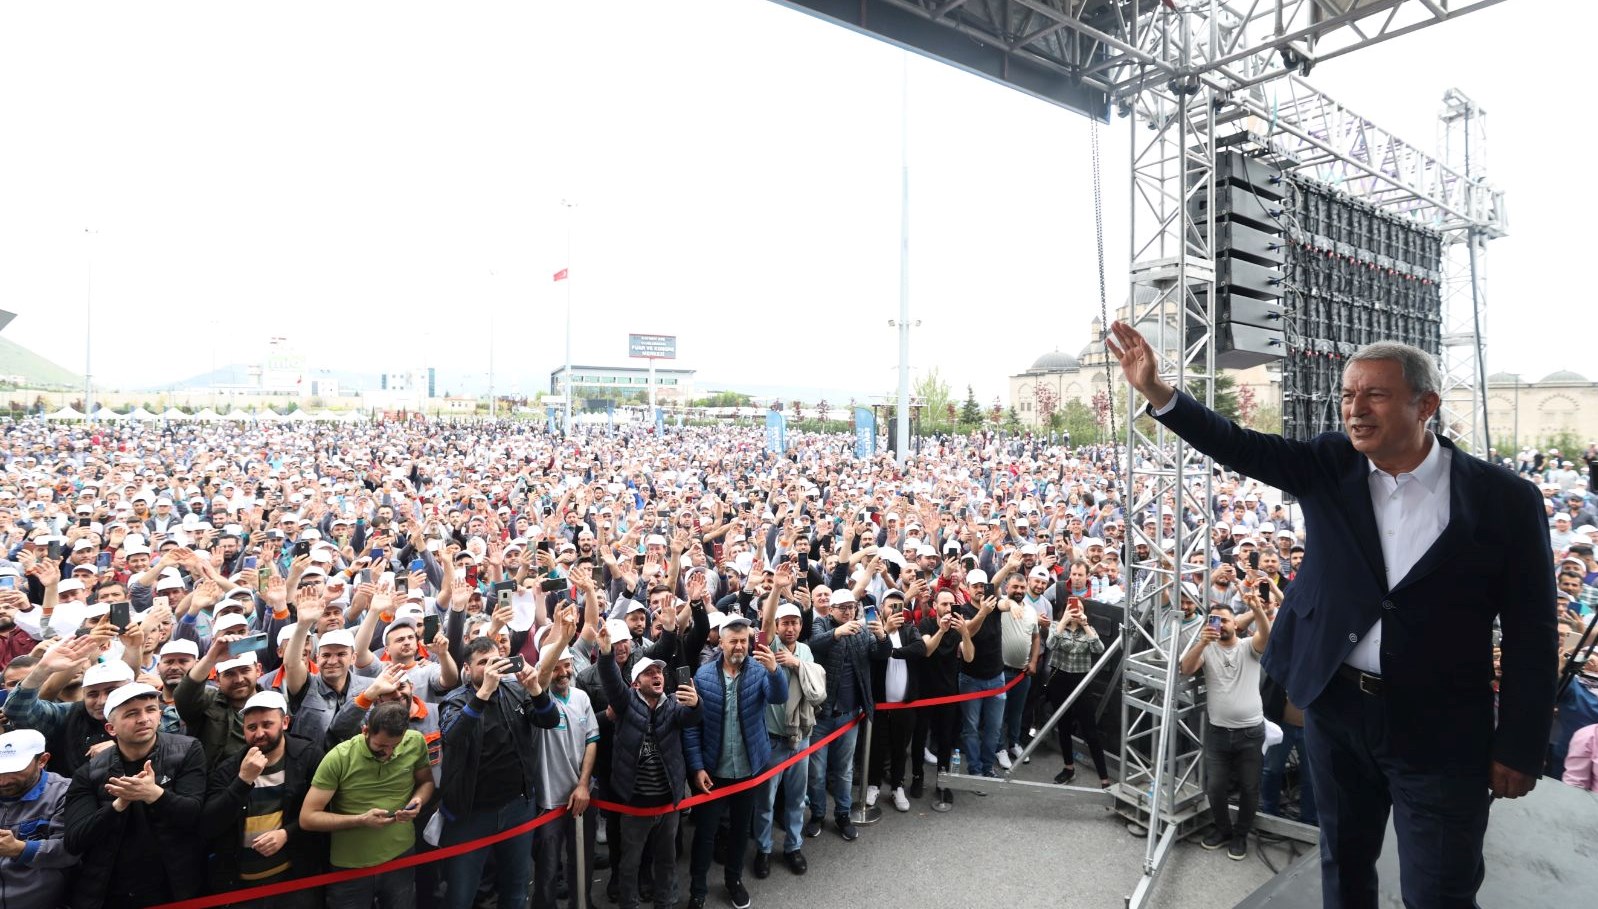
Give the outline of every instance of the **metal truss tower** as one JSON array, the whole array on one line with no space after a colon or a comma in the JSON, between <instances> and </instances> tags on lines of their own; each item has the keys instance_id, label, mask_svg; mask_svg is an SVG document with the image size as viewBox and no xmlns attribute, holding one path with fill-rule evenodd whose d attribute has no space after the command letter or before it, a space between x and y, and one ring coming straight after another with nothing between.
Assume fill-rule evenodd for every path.
<instances>
[{"instance_id":1,"label":"metal truss tower","mask_svg":"<svg viewBox=\"0 0 1598 909\"><path fill-rule=\"evenodd\" d=\"M1409 144L1299 79L1324 61L1496 4L1499 0L814 0L781 0L1076 111L1105 119L1112 110L1131 119L1131 320L1150 338L1166 379L1204 402L1213 401L1213 219L1217 149L1237 148L1443 232L1473 239L1475 300L1483 301L1480 244L1503 231L1503 196L1480 179L1475 143L1469 168ZM1183 579L1208 588L1212 464L1161 427L1129 420L1125 469L1127 515L1150 510L1161 528L1166 515L1175 516L1175 550L1165 553L1136 520L1127 522L1133 541L1149 543L1150 559L1130 565L1131 585L1121 637L1089 675L1090 680L1120 649L1123 741L1115 805L1146 837L1143 874L1126 902L1141 907L1177 839L1193 827L1204 811L1200 739L1203 723L1202 690L1179 676L1178 663L1185 642L1177 596ZM1043 798L1103 798L1102 793L1014 781L954 777L942 783L963 788L1018 786ZM1259 827L1311 840L1312 829L1262 816ZM1453 416L1444 430L1472 434L1486 421ZM1033 742L1043 740L1064 711L1063 706ZM1460 348L1479 348L1478 326ZM1478 401L1483 384L1472 372L1468 381Z\"/></svg>"},{"instance_id":2,"label":"metal truss tower","mask_svg":"<svg viewBox=\"0 0 1598 909\"><path fill-rule=\"evenodd\" d=\"M1485 458L1493 443L1487 418L1486 315L1486 241L1503 236L1506 228L1501 196L1478 190L1470 201L1497 204L1472 213L1465 224L1446 233L1443 294L1442 407L1439 417L1441 429L1460 445ZM1446 91L1439 121L1439 154L1473 187L1486 187L1485 112L1457 88Z\"/></svg>"},{"instance_id":3,"label":"metal truss tower","mask_svg":"<svg viewBox=\"0 0 1598 909\"><path fill-rule=\"evenodd\" d=\"M1122 630L1123 644L1120 779L1115 791L1118 808L1145 836L1143 874L1128 904L1141 905L1172 846L1204 810L1201 749L1204 702L1178 668L1185 642L1177 593L1184 578L1208 588L1210 475L1203 456L1161 425L1129 418L1125 500L1131 542L1148 544L1151 560L1135 564ZM1214 262L1212 246L1217 115L1212 90L1192 73L1144 88L1132 101L1136 116L1131 122L1132 289L1128 319L1148 337L1164 377L1202 402L1213 405L1214 347L1211 339ZM1210 38L1205 16L1179 14L1165 17L1150 34L1155 55L1189 71ZM1163 551L1160 531L1167 516L1174 516L1174 551ZM1157 533L1152 538L1132 515L1153 513ZM1129 415L1141 407L1135 391L1127 387ZM1185 571L1195 557L1200 570Z\"/></svg>"},{"instance_id":4,"label":"metal truss tower","mask_svg":"<svg viewBox=\"0 0 1598 909\"><path fill-rule=\"evenodd\" d=\"M1475 174L1414 147L1293 76L1272 68L1270 60L1296 60L1301 71L1313 62L1291 43L1272 54L1240 54L1238 36L1250 23L1219 2L1190 4L1156 15L1142 45L1177 74L1158 82L1144 81L1116 102L1122 113L1132 113L1132 319L1151 341L1166 379L1203 402L1212 402L1214 372L1213 252L1216 151L1223 146L1266 157L1277 166L1321 180L1366 201L1446 231L1470 248L1464 312L1479 315L1481 295L1480 244L1501 231L1503 199ZM1181 631L1180 583L1192 580L1202 595L1209 585L1212 464L1162 427L1129 421L1126 471L1128 516L1151 511L1159 529L1174 514L1175 550L1162 555L1161 540L1148 538L1138 520L1126 521L1134 542L1148 542L1151 559L1134 565L1134 585L1123 629L1121 779L1115 791L1119 811L1144 830L1144 871L1127 905L1142 906L1176 839L1193 829L1205 809L1201 742L1204 720L1202 691L1179 675L1179 660L1192 636ZM1313 842L1314 831L1296 824L1261 819L1272 831ZM1480 321L1460 334L1460 349L1480 351ZM1485 420L1454 420L1444 427L1453 434L1485 425ZM1479 376L1481 359L1476 357L1466 381ZM1129 410L1141 404L1129 389Z\"/></svg>"}]
</instances>

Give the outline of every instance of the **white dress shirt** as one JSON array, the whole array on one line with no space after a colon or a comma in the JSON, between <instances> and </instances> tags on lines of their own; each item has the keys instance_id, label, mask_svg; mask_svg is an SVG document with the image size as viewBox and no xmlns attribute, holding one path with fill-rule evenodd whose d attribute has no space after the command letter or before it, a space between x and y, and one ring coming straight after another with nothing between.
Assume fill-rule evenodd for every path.
<instances>
[{"instance_id":1,"label":"white dress shirt","mask_svg":"<svg viewBox=\"0 0 1598 909\"><path fill-rule=\"evenodd\" d=\"M1429 450L1422 462L1412 471L1393 476L1369 464L1368 481L1385 571L1388 590L1400 583L1441 534L1450 517L1450 472L1452 452L1428 434ZM1380 646L1383 622L1379 617L1364 637L1360 639L1345 661L1349 666L1373 674L1381 673Z\"/></svg>"},{"instance_id":2,"label":"white dress shirt","mask_svg":"<svg viewBox=\"0 0 1598 909\"><path fill-rule=\"evenodd\" d=\"M1412 471L1392 476L1368 462L1368 481L1385 570L1386 586L1390 590L1402 580L1441 534L1450 517L1450 473L1452 453L1428 433L1429 450L1422 462ZM1359 640L1344 662L1357 669L1374 674L1381 674L1380 647L1383 621L1379 617L1364 637ZM1150 409L1153 416L1162 416L1174 408L1177 399L1174 394L1164 407Z\"/></svg>"}]
</instances>

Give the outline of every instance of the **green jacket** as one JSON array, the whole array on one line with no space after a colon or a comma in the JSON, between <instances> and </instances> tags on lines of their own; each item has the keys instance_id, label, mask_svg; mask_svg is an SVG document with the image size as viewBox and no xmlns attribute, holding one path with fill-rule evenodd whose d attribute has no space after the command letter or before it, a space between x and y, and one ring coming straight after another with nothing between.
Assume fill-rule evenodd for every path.
<instances>
[{"instance_id":1,"label":"green jacket","mask_svg":"<svg viewBox=\"0 0 1598 909\"><path fill-rule=\"evenodd\" d=\"M199 740L206 756L208 770L225 758L246 748L240 714L233 709L218 688L205 683L195 682L185 675L174 693L174 702L189 735Z\"/></svg>"}]
</instances>

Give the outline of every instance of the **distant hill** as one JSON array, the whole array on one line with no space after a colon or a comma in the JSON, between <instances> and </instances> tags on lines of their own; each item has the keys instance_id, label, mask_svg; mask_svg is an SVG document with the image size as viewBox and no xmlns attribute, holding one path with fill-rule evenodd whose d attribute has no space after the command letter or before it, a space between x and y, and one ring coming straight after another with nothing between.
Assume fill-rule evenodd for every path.
<instances>
[{"instance_id":1,"label":"distant hill","mask_svg":"<svg viewBox=\"0 0 1598 909\"><path fill-rule=\"evenodd\" d=\"M0 376L21 376L24 386L46 388L82 388L84 380L81 376L39 356L10 340L0 335Z\"/></svg>"}]
</instances>

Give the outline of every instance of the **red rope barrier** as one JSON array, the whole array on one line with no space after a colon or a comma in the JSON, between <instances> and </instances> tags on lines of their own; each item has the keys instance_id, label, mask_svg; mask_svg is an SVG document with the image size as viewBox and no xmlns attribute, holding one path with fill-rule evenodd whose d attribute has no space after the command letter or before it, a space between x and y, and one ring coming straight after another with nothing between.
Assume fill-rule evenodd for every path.
<instances>
[{"instance_id":1,"label":"red rope barrier","mask_svg":"<svg viewBox=\"0 0 1598 909\"><path fill-rule=\"evenodd\" d=\"M275 896L285 893L333 884L448 859L530 832L566 814L565 807L548 811L527 822L494 834L440 849L406 856L366 868L349 869L213 895L157 905L151 909L206 909ZM856 726L863 717L861 713L809 747L759 774L724 788L691 796L679 802L659 806L637 807L594 798L591 803L594 807L632 816L649 817L686 809L757 787L830 744ZM997 696L1006 693L1025 676L1019 674L1000 688L903 702L875 704L875 710L896 710L955 703Z\"/></svg>"}]
</instances>

